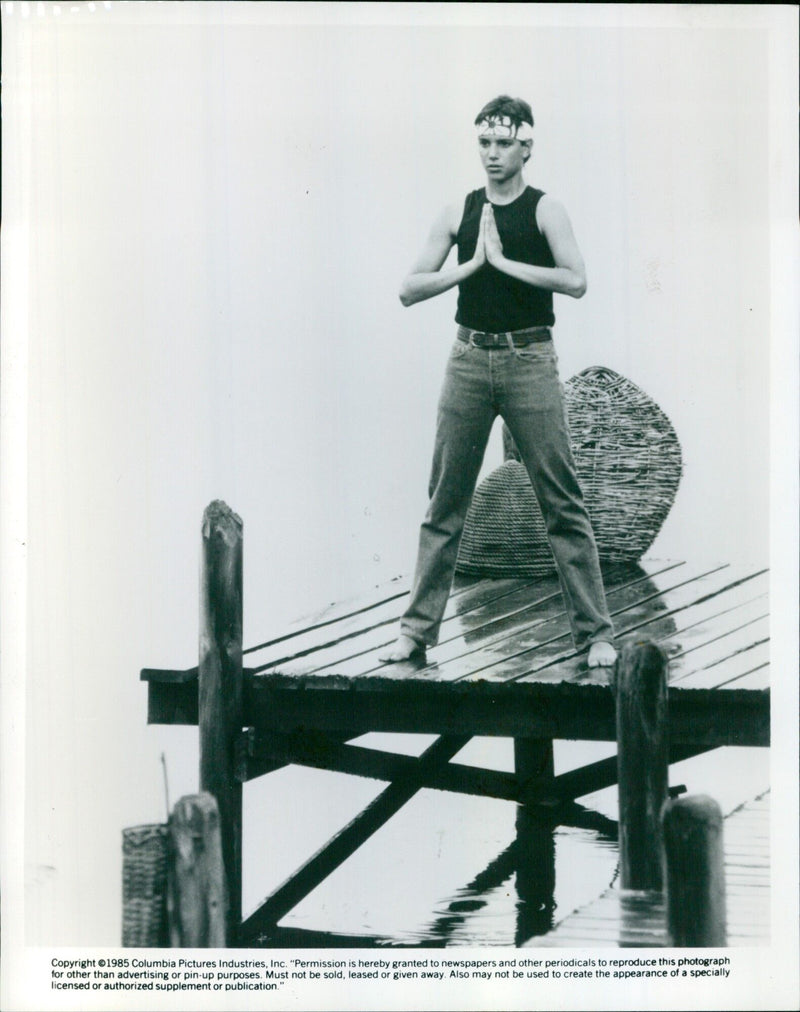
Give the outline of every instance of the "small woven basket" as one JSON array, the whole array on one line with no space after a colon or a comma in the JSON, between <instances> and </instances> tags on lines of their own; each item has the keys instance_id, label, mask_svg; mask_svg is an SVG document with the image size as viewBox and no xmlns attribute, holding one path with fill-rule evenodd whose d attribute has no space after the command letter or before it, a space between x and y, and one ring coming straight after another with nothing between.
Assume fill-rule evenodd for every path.
<instances>
[{"instance_id":1,"label":"small woven basket","mask_svg":"<svg viewBox=\"0 0 800 1012\"><path fill-rule=\"evenodd\" d=\"M149 824L123 830L123 908L122 947L163 947L168 945L167 918L166 906L168 829L164 824Z\"/></svg>"},{"instance_id":2,"label":"small woven basket","mask_svg":"<svg viewBox=\"0 0 800 1012\"><path fill-rule=\"evenodd\" d=\"M592 367L571 378L564 387L566 409L576 469L602 561L634 562L640 559L653 543L674 502L682 473L681 447L671 423L659 406L635 384L607 368ZM552 573L555 565L547 540L544 521L527 474L508 430L504 428L503 437L506 461L478 486L467 516L456 569L463 574L492 576L543 575Z\"/></svg>"}]
</instances>

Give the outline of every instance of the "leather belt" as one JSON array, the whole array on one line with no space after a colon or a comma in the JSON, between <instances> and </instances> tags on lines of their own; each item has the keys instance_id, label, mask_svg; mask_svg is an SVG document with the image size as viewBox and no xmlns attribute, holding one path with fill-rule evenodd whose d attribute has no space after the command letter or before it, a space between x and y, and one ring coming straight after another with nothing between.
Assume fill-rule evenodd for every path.
<instances>
[{"instance_id":1,"label":"leather belt","mask_svg":"<svg viewBox=\"0 0 800 1012\"><path fill-rule=\"evenodd\" d=\"M482 349L503 349L524 347L532 343L544 342L552 339L551 328L544 326L534 327L516 331L497 333L482 332L459 326L457 332L458 340Z\"/></svg>"}]
</instances>

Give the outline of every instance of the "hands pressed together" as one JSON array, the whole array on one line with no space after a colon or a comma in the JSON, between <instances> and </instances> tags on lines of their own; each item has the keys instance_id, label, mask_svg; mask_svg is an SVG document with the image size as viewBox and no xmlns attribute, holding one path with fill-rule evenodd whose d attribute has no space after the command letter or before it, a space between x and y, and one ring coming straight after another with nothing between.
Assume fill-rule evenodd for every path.
<instances>
[{"instance_id":1,"label":"hands pressed together","mask_svg":"<svg viewBox=\"0 0 800 1012\"><path fill-rule=\"evenodd\" d=\"M476 269L488 262L494 266L498 266L503 257L503 249L491 203L487 202L483 206L480 220L478 237L473 262Z\"/></svg>"}]
</instances>

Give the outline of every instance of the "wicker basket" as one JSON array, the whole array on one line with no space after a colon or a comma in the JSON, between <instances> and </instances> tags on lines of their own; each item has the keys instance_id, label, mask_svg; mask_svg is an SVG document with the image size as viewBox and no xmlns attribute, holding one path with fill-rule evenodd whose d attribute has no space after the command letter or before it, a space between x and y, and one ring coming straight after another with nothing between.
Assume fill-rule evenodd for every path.
<instances>
[{"instance_id":1,"label":"wicker basket","mask_svg":"<svg viewBox=\"0 0 800 1012\"><path fill-rule=\"evenodd\" d=\"M640 559L653 543L674 502L682 472L681 448L673 427L659 406L635 384L606 368L592 366L565 383L565 401L576 468L602 561L634 562ZM485 576L542 575L554 572L554 561L547 542L544 521L527 475L508 431L503 432L506 462L488 476L476 490L466 521L456 566L460 573Z\"/></svg>"},{"instance_id":2,"label":"wicker basket","mask_svg":"<svg viewBox=\"0 0 800 1012\"><path fill-rule=\"evenodd\" d=\"M149 824L123 830L123 907L122 946L127 947L162 947L168 945L166 903L168 830L165 824Z\"/></svg>"}]
</instances>

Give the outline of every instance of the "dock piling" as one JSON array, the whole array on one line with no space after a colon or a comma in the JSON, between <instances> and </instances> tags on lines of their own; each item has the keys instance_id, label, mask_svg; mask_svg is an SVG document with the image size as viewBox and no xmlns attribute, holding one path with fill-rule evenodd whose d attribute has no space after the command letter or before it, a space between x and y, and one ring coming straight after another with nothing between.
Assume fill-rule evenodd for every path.
<instances>
[{"instance_id":1,"label":"dock piling","mask_svg":"<svg viewBox=\"0 0 800 1012\"><path fill-rule=\"evenodd\" d=\"M642 890L661 890L663 881L660 813L668 794L667 660L663 651L651 641L625 642L618 659L615 679L618 763L620 849L620 881L623 889Z\"/></svg>"},{"instance_id":2,"label":"dock piling","mask_svg":"<svg viewBox=\"0 0 800 1012\"><path fill-rule=\"evenodd\" d=\"M183 797L176 804L169 821L169 850L167 908L169 925L170 946L187 948L224 947L226 936L227 892L223 861L218 806L209 793Z\"/></svg>"},{"instance_id":3,"label":"dock piling","mask_svg":"<svg viewBox=\"0 0 800 1012\"><path fill-rule=\"evenodd\" d=\"M727 943L725 885L722 812L716 801L704 794L670 800L665 804L662 817L666 858L667 924L672 943L675 947L724 947Z\"/></svg>"},{"instance_id":4,"label":"dock piling","mask_svg":"<svg viewBox=\"0 0 800 1012\"><path fill-rule=\"evenodd\" d=\"M241 922L242 785L237 775L237 745L242 729L242 693L243 689L242 648L243 609L242 598L242 521L223 501L213 501L203 515L199 655L199 701L200 789L213 795L218 806L228 901L226 945L236 944Z\"/></svg>"}]
</instances>

